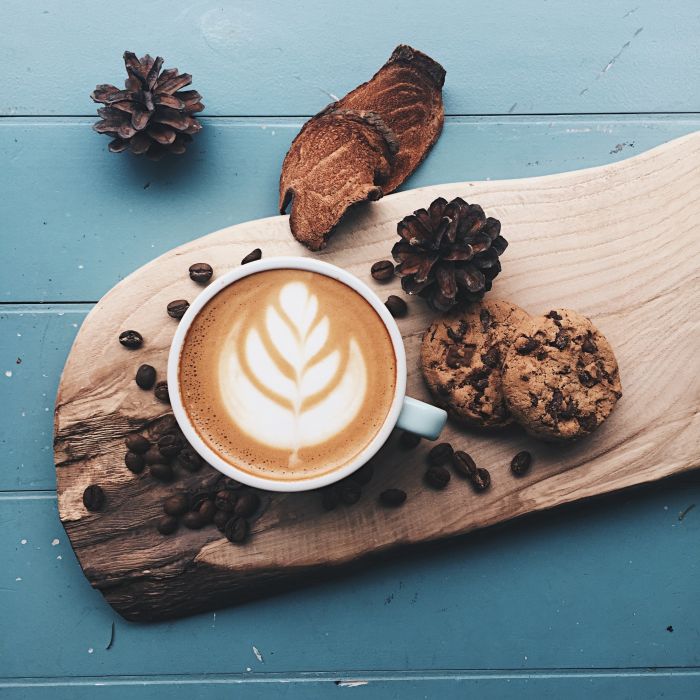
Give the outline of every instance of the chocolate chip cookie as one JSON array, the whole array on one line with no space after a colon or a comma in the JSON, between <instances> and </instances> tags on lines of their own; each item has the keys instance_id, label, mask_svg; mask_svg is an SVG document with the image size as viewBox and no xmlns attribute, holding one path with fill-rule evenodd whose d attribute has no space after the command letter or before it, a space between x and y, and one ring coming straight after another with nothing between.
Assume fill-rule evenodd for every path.
<instances>
[{"instance_id":1,"label":"chocolate chip cookie","mask_svg":"<svg viewBox=\"0 0 700 700\"><path fill-rule=\"evenodd\" d=\"M471 305L465 310L451 313L433 323L423 337L421 360L423 375L437 403L447 411L451 418L466 425L482 427L495 427L508 424L511 420L502 392L501 368L503 360L519 326L529 318L527 313L515 305L505 301L489 300Z\"/></svg>"},{"instance_id":2,"label":"chocolate chip cookie","mask_svg":"<svg viewBox=\"0 0 700 700\"><path fill-rule=\"evenodd\" d=\"M548 440L559 441L573 440L589 434L608 417L622 394L618 365L610 344L589 319L569 310L559 309L542 316L532 318L521 327L505 358L503 369L503 384L506 403L514 418L532 434Z\"/></svg>"}]
</instances>

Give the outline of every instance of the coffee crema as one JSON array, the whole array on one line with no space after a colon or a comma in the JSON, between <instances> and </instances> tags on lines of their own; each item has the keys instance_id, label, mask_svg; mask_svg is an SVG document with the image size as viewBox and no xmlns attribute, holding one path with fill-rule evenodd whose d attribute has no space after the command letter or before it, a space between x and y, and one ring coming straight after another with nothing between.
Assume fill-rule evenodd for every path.
<instances>
[{"instance_id":1,"label":"coffee crema","mask_svg":"<svg viewBox=\"0 0 700 700\"><path fill-rule=\"evenodd\" d=\"M373 307L357 291L324 274L295 269L261 271L243 278L222 289L201 309L188 330L180 356L179 384L183 405L200 438L227 463L258 477L294 481L315 477L335 471L352 461L375 437L385 421L393 401L396 384L396 359L389 332Z\"/></svg>"}]
</instances>

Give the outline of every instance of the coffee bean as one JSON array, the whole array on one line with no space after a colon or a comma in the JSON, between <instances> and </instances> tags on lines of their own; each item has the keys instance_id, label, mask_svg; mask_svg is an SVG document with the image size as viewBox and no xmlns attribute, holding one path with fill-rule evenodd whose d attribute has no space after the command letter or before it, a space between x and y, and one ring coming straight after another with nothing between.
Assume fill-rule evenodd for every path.
<instances>
[{"instance_id":1,"label":"coffee bean","mask_svg":"<svg viewBox=\"0 0 700 700\"><path fill-rule=\"evenodd\" d=\"M340 493L340 488L335 484L323 490L322 497L322 505L325 510L330 511L334 510L341 502Z\"/></svg>"},{"instance_id":2,"label":"coffee bean","mask_svg":"<svg viewBox=\"0 0 700 700\"><path fill-rule=\"evenodd\" d=\"M262 258L262 252L260 248L256 248L247 255L241 260L241 265L245 265L245 264L259 260Z\"/></svg>"},{"instance_id":3,"label":"coffee bean","mask_svg":"<svg viewBox=\"0 0 700 700\"><path fill-rule=\"evenodd\" d=\"M421 441L421 436L411 432L407 431L403 431L399 438L399 446L403 449L412 449L416 447Z\"/></svg>"},{"instance_id":4,"label":"coffee bean","mask_svg":"<svg viewBox=\"0 0 700 700\"><path fill-rule=\"evenodd\" d=\"M158 481L167 482L171 481L174 475L172 468L169 464L160 463L156 463L149 466L149 474Z\"/></svg>"},{"instance_id":5,"label":"coffee bean","mask_svg":"<svg viewBox=\"0 0 700 700\"><path fill-rule=\"evenodd\" d=\"M196 530L201 529L206 524L204 519L198 511L191 511L184 514L182 521L184 526L189 529Z\"/></svg>"},{"instance_id":6,"label":"coffee bean","mask_svg":"<svg viewBox=\"0 0 700 700\"><path fill-rule=\"evenodd\" d=\"M157 446L151 446L144 455L144 460L146 465L151 465L159 463L163 461L163 458L158 449Z\"/></svg>"},{"instance_id":7,"label":"coffee bean","mask_svg":"<svg viewBox=\"0 0 700 700\"><path fill-rule=\"evenodd\" d=\"M218 510L226 512L233 512L238 496L234 491L224 489L217 492L215 498L215 505Z\"/></svg>"},{"instance_id":8,"label":"coffee bean","mask_svg":"<svg viewBox=\"0 0 700 700\"><path fill-rule=\"evenodd\" d=\"M142 472L145 466L145 460L143 454L139 454L135 452L129 451L125 455L125 463L128 469L133 473L138 474Z\"/></svg>"},{"instance_id":9,"label":"coffee bean","mask_svg":"<svg viewBox=\"0 0 700 700\"><path fill-rule=\"evenodd\" d=\"M153 435L156 440L166 434L181 431L173 414L167 414L159 419L157 424L153 429Z\"/></svg>"},{"instance_id":10,"label":"coffee bean","mask_svg":"<svg viewBox=\"0 0 700 700\"><path fill-rule=\"evenodd\" d=\"M159 533L163 535L169 535L173 533L177 530L178 526L178 522L176 518L171 515L165 515L160 518L157 523L156 527Z\"/></svg>"},{"instance_id":11,"label":"coffee bean","mask_svg":"<svg viewBox=\"0 0 700 700\"><path fill-rule=\"evenodd\" d=\"M490 486L491 480L490 474L487 469L482 468L478 468L475 475L471 479L471 483L474 490L478 492L486 490Z\"/></svg>"},{"instance_id":12,"label":"coffee bean","mask_svg":"<svg viewBox=\"0 0 700 700\"><path fill-rule=\"evenodd\" d=\"M451 460L454 452L453 448L450 443L441 443L433 447L427 454L427 460L430 465L435 465L440 466Z\"/></svg>"},{"instance_id":13,"label":"coffee bean","mask_svg":"<svg viewBox=\"0 0 700 700\"><path fill-rule=\"evenodd\" d=\"M175 458L180 452L182 448L182 443L178 436L172 433L165 435L158 440L158 449L161 455L167 459Z\"/></svg>"},{"instance_id":14,"label":"coffee bean","mask_svg":"<svg viewBox=\"0 0 700 700\"><path fill-rule=\"evenodd\" d=\"M199 490L193 494L190 498L190 508L193 510L198 510L200 505L205 501L214 499L214 493L208 490Z\"/></svg>"},{"instance_id":15,"label":"coffee bean","mask_svg":"<svg viewBox=\"0 0 700 700\"><path fill-rule=\"evenodd\" d=\"M256 492L250 491L245 491L240 494L235 504L233 511L236 516L247 518L252 516L258 509L260 505L260 499Z\"/></svg>"},{"instance_id":16,"label":"coffee bean","mask_svg":"<svg viewBox=\"0 0 700 700\"><path fill-rule=\"evenodd\" d=\"M126 447L130 451L139 454L143 454L150 448L151 444L149 440L140 434L130 434L125 440Z\"/></svg>"},{"instance_id":17,"label":"coffee bean","mask_svg":"<svg viewBox=\"0 0 700 700\"><path fill-rule=\"evenodd\" d=\"M199 504L197 511L206 524L212 523L214 519L216 512L216 507L213 500L205 500Z\"/></svg>"},{"instance_id":18,"label":"coffee bean","mask_svg":"<svg viewBox=\"0 0 700 700\"><path fill-rule=\"evenodd\" d=\"M515 348L517 353L521 355L526 355L530 354L539 347L539 343L533 338L524 338L519 342L515 344Z\"/></svg>"},{"instance_id":19,"label":"coffee bean","mask_svg":"<svg viewBox=\"0 0 700 700\"><path fill-rule=\"evenodd\" d=\"M98 485L90 485L84 490L82 499L85 507L88 511L96 512L101 510L105 501L105 494L102 488Z\"/></svg>"},{"instance_id":20,"label":"coffee bean","mask_svg":"<svg viewBox=\"0 0 700 700\"><path fill-rule=\"evenodd\" d=\"M203 461L199 454L189 445L185 445L181 450L177 456L177 464L183 468L190 472L196 472L201 468Z\"/></svg>"},{"instance_id":21,"label":"coffee bean","mask_svg":"<svg viewBox=\"0 0 700 700\"><path fill-rule=\"evenodd\" d=\"M166 514L173 516L183 515L188 509L189 505L189 501L186 495L182 494L176 494L166 499L163 504L163 509Z\"/></svg>"},{"instance_id":22,"label":"coffee bean","mask_svg":"<svg viewBox=\"0 0 700 700\"><path fill-rule=\"evenodd\" d=\"M119 338L119 342L125 347L132 349L138 348L142 345L143 341L141 334L134 330L127 330L120 333Z\"/></svg>"},{"instance_id":23,"label":"coffee bean","mask_svg":"<svg viewBox=\"0 0 700 700\"><path fill-rule=\"evenodd\" d=\"M154 393L157 399L164 402L168 403L170 402L167 381L159 381L155 386Z\"/></svg>"},{"instance_id":24,"label":"coffee bean","mask_svg":"<svg viewBox=\"0 0 700 700\"><path fill-rule=\"evenodd\" d=\"M367 464L361 468L357 471L352 474L349 478L354 481L360 485L364 485L368 484L371 480L373 476L374 472L374 468L371 464Z\"/></svg>"},{"instance_id":25,"label":"coffee bean","mask_svg":"<svg viewBox=\"0 0 700 700\"><path fill-rule=\"evenodd\" d=\"M388 489L380 493L379 499L382 504L388 507L399 507L406 501L407 497L406 493L401 489Z\"/></svg>"},{"instance_id":26,"label":"coffee bean","mask_svg":"<svg viewBox=\"0 0 700 700\"><path fill-rule=\"evenodd\" d=\"M448 484L450 480L450 473L445 467L435 465L429 467L425 474L424 479L429 486L435 489L444 489Z\"/></svg>"},{"instance_id":27,"label":"coffee bean","mask_svg":"<svg viewBox=\"0 0 700 700\"><path fill-rule=\"evenodd\" d=\"M228 540L233 543L242 543L247 539L249 532L249 526L246 520L240 517L232 517L226 524L224 530L225 535Z\"/></svg>"},{"instance_id":28,"label":"coffee bean","mask_svg":"<svg viewBox=\"0 0 700 700\"><path fill-rule=\"evenodd\" d=\"M195 263L189 267L189 276L194 281L201 284L207 283L211 278L213 274L213 269L208 263Z\"/></svg>"},{"instance_id":29,"label":"coffee bean","mask_svg":"<svg viewBox=\"0 0 700 700\"><path fill-rule=\"evenodd\" d=\"M225 477L223 480L223 488L234 491L244 488L243 484L229 477Z\"/></svg>"},{"instance_id":30,"label":"coffee bean","mask_svg":"<svg viewBox=\"0 0 700 700\"><path fill-rule=\"evenodd\" d=\"M347 505L352 505L358 502L361 498L362 490L360 485L351 481L345 481L340 484L340 500Z\"/></svg>"},{"instance_id":31,"label":"coffee bean","mask_svg":"<svg viewBox=\"0 0 700 700\"><path fill-rule=\"evenodd\" d=\"M214 517L214 524L220 532L224 532L225 526L229 519L231 519L231 515L229 512L218 510Z\"/></svg>"},{"instance_id":32,"label":"coffee bean","mask_svg":"<svg viewBox=\"0 0 700 700\"><path fill-rule=\"evenodd\" d=\"M472 457L467 453L463 451L456 451L453 456L452 460L453 470L461 476L465 478L471 479L476 475L477 469L476 465Z\"/></svg>"},{"instance_id":33,"label":"coffee bean","mask_svg":"<svg viewBox=\"0 0 700 700\"><path fill-rule=\"evenodd\" d=\"M384 282L390 280L394 277L395 268L393 263L388 260L383 260L374 263L371 268L371 276L377 281Z\"/></svg>"},{"instance_id":34,"label":"coffee bean","mask_svg":"<svg viewBox=\"0 0 700 700\"><path fill-rule=\"evenodd\" d=\"M532 458L530 452L526 451L521 451L513 457L510 467L513 474L517 476L522 476L530 469Z\"/></svg>"},{"instance_id":35,"label":"coffee bean","mask_svg":"<svg viewBox=\"0 0 700 700\"><path fill-rule=\"evenodd\" d=\"M408 308L406 302L396 295L391 295L386 299L385 305L393 317L398 318L402 318L407 314Z\"/></svg>"},{"instance_id":36,"label":"coffee bean","mask_svg":"<svg viewBox=\"0 0 700 700\"><path fill-rule=\"evenodd\" d=\"M167 312L169 316L173 318L178 320L182 318L189 307L189 302L182 299L172 301L167 304Z\"/></svg>"},{"instance_id":37,"label":"coffee bean","mask_svg":"<svg viewBox=\"0 0 700 700\"><path fill-rule=\"evenodd\" d=\"M135 383L141 388L147 390L152 388L155 382L156 376L156 372L155 368L148 364L144 364L139 367L135 376Z\"/></svg>"}]
</instances>

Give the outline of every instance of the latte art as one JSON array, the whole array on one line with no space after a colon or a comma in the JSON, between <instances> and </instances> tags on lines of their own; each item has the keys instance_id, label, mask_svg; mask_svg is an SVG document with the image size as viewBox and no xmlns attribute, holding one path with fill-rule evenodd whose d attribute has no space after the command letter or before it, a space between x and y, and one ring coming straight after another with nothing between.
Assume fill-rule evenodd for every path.
<instances>
[{"instance_id":1,"label":"latte art","mask_svg":"<svg viewBox=\"0 0 700 700\"><path fill-rule=\"evenodd\" d=\"M297 460L298 449L322 443L338 434L352 423L363 404L367 390L366 360L354 336L339 339L339 344L332 342L329 317L320 313L318 299L303 282L290 282L281 289L277 298L268 303L259 322L244 324L242 320L234 325L221 353L219 368L219 379L224 403L231 419L249 436L274 448L290 450L290 464Z\"/></svg>"},{"instance_id":2,"label":"latte art","mask_svg":"<svg viewBox=\"0 0 700 700\"><path fill-rule=\"evenodd\" d=\"M201 439L222 458L238 468L261 477L296 480L313 477L338 469L353 460L374 438L384 422L392 404L396 382L396 361L389 333L377 313L363 297L345 284L322 274L290 269L264 271L245 277L223 289L204 306L190 326L180 356L180 391L185 409Z\"/></svg>"}]
</instances>

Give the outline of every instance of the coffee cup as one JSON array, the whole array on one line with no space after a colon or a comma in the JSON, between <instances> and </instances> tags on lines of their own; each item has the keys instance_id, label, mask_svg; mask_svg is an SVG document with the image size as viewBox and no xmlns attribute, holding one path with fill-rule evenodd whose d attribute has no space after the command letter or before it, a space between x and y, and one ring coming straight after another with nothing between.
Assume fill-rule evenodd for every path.
<instances>
[{"instance_id":1,"label":"coffee cup","mask_svg":"<svg viewBox=\"0 0 700 700\"><path fill-rule=\"evenodd\" d=\"M192 303L178 325L170 349L167 378L173 413L187 440L203 459L223 474L249 486L267 490L289 492L318 489L345 478L368 462L397 427L433 440L438 437L448 417L442 409L406 396L407 367L404 345L397 323L377 295L362 281L341 268L313 258L279 257L250 262L215 279Z\"/></svg>"}]
</instances>

